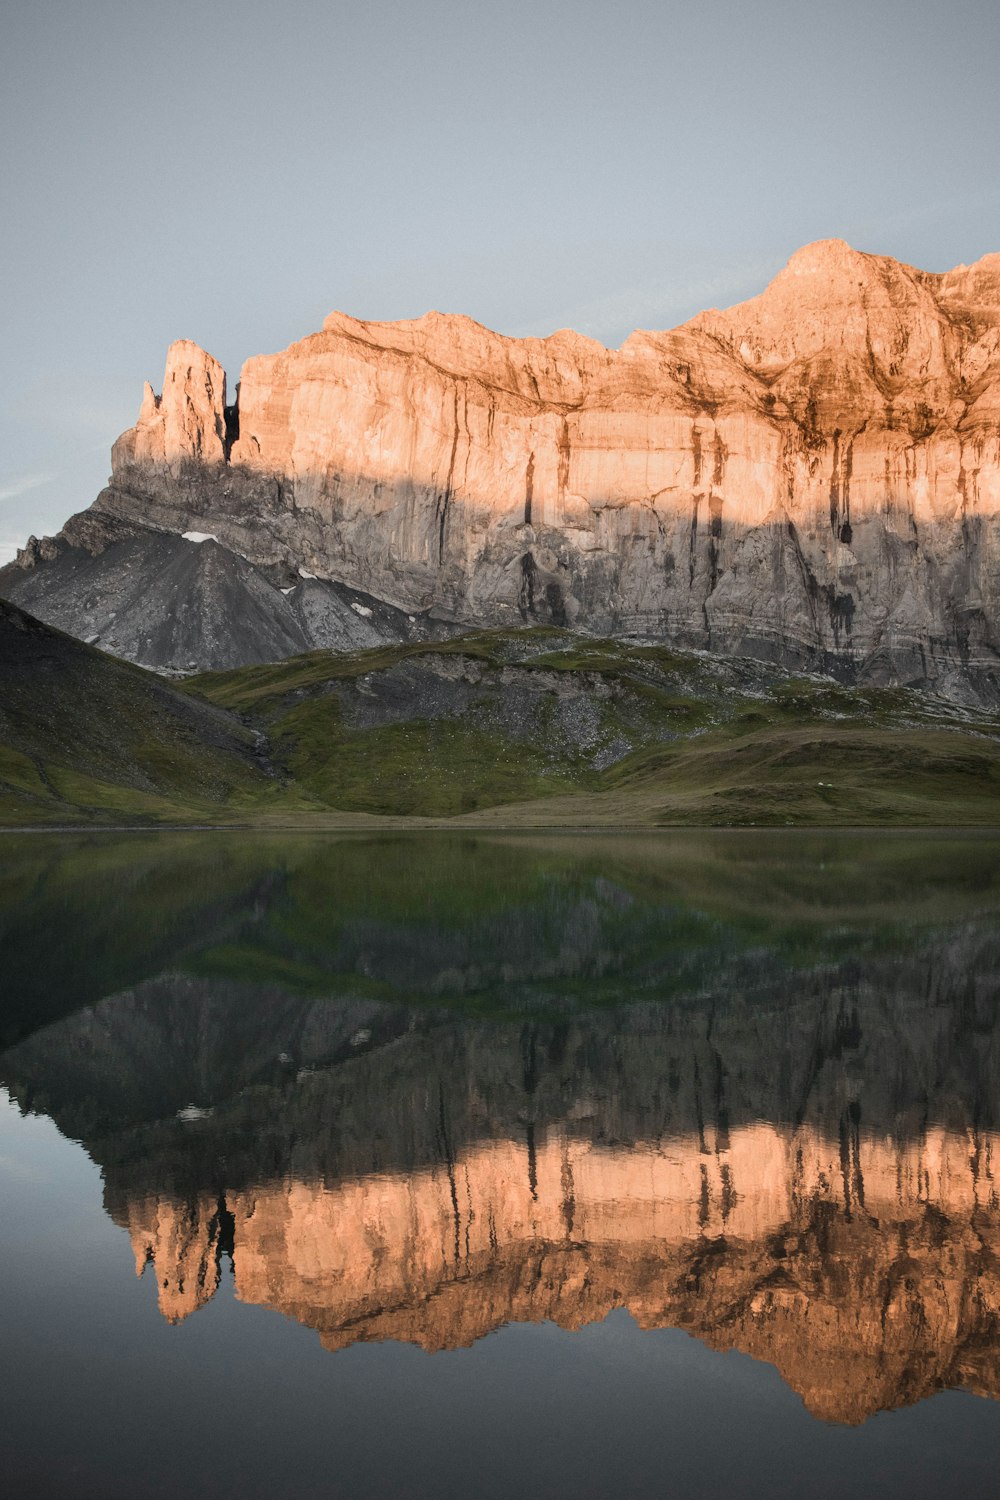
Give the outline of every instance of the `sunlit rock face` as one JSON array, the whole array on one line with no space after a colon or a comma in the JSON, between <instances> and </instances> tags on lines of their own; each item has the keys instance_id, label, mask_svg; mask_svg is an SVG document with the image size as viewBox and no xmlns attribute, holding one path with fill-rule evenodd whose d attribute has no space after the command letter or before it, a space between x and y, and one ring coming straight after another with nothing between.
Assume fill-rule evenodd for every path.
<instances>
[{"instance_id":1,"label":"sunlit rock face","mask_svg":"<svg viewBox=\"0 0 1000 1500\"><path fill-rule=\"evenodd\" d=\"M248 360L231 408L217 363L189 342L171 346L161 398L147 387L138 423L115 444L112 480L83 524L74 521L65 535L73 546L99 550L121 525L210 534L254 565L315 573L407 611L489 626L546 620L597 632L630 633L884 680L929 684L946 693L997 696L1000 587L1000 255L939 276L827 241L801 249L759 298L664 333L636 332L615 352L568 330L544 339L506 339L465 318L432 313L411 323L365 323L335 312L318 331L281 353ZM54 544L34 544L21 563L43 566ZM15 572L7 570L3 586L30 609Z\"/></svg>"},{"instance_id":2,"label":"sunlit rock face","mask_svg":"<svg viewBox=\"0 0 1000 1500\"><path fill-rule=\"evenodd\" d=\"M113 469L121 472L129 466L177 473L190 459L208 466L222 462L226 456L226 377L219 363L194 343L181 340L171 346L161 395L157 396L147 381L137 424L117 441L112 454Z\"/></svg>"}]
</instances>

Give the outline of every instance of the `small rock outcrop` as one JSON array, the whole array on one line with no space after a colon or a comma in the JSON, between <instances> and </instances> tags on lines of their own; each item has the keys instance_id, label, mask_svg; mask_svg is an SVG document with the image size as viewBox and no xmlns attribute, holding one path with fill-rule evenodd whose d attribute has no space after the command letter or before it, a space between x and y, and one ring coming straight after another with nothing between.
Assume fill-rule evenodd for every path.
<instances>
[{"instance_id":1,"label":"small rock outcrop","mask_svg":"<svg viewBox=\"0 0 1000 1500\"><path fill-rule=\"evenodd\" d=\"M321 329L281 353L247 360L231 407L218 364L190 342L171 346L162 397L146 389L137 425L115 443L112 480L89 514L102 525L209 534L258 570L298 569L380 600L407 616L489 626L544 621L605 634L633 634L880 682L921 684L952 696L1000 700L1000 254L935 275L828 240L799 251L761 296L723 312L712 309L672 332L634 332L616 352L568 330L544 339L502 338L468 319L431 313L410 323L367 323L334 312ZM37 543L0 575L0 589L38 612L39 574L63 564ZM70 629L73 605L56 622Z\"/></svg>"}]
</instances>

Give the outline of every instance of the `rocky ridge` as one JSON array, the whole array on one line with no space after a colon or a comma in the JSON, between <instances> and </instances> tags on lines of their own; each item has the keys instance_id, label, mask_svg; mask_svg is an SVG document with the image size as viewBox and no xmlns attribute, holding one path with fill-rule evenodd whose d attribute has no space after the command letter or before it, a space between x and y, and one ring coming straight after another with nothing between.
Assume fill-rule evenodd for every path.
<instances>
[{"instance_id":1,"label":"rocky ridge","mask_svg":"<svg viewBox=\"0 0 1000 1500\"><path fill-rule=\"evenodd\" d=\"M800 250L760 297L724 312L713 310L668 333L635 332L616 352L567 330L545 339L506 339L465 318L431 314L410 323L365 323L335 312L321 330L279 354L247 360L231 404L220 365L192 342L171 346L161 396L146 387L137 424L114 444L110 486L54 540L32 543L0 576L2 591L43 617L151 664L184 669L268 659L308 645L367 644L471 624L556 623L595 633L633 635L881 682L926 685L957 698L1000 697L1000 255L939 276L829 240ZM142 614L143 558L162 546L199 558ZM157 622L181 611L204 588L203 627L177 640ZM200 575L226 572L216 594Z\"/></svg>"}]
</instances>

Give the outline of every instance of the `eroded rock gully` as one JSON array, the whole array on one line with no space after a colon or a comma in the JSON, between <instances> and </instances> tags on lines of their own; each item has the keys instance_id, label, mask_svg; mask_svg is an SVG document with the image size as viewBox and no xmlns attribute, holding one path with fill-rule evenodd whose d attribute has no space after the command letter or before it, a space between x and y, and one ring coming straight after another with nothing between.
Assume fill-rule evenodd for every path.
<instances>
[{"instance_id":1,"label":"eroded rock gully","mask_svg":"<svg viewBox=\"0 0 1000 1500\"><path fill-rule=\"evenodd\" d=\"M206 533L271 580L274 618L256 651L273 653L283 631L312 643L309 620L294 614L302 571L394 607L392 630L400 638L415 619L504 626L540 619L599 633L630 633L879 681L923 684L953 696L1000 697L1000 254L935 275L828 240L802 249L759 297L725 311L711 310L670 332L634 332L617 351L566 330L544 339L506 339L464 318L431 313L411 323L366 323L334 312L321 329L280 353L247 360L231 406L219 363L188 341L171 346L161 396L146 387L138 422L114 444L112 481L87 514L53 542L34 543L0 577L0 588L53 623L82 630L83 599L65 559L157 533ZM327 644L350 601L322 607ZM87 582L111 596L120 573L113 566ZM119 622L114 649L136 655L135 633Z\"/></svg>"}]
</instances>

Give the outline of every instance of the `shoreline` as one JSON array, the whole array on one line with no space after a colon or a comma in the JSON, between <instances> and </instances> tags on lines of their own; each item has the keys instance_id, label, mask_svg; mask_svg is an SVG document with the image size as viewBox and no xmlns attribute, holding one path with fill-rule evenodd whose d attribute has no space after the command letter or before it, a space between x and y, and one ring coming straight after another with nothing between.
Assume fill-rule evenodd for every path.
<instances>
[{"instance_id":1,"label":"shoreline","mask_svg":"<svg viewBox=\"0 0 1000 1500\"><path fill-rule=\"evenodd\" d=\"M956 823L924 824L755 824L721 825L688 823L666 824L485 824L380 820L371 824L341 823L306 824L202 823L154 824L110 824L24 825L0 827L0 840L4 835L51 834L60 835L85 834L225 833L280 834L356 834L362 836L383 833L528 834L605 835L726 834L932 834L936 833L1000 835L1000 824Z\"/></svg>"}]
</instances>

